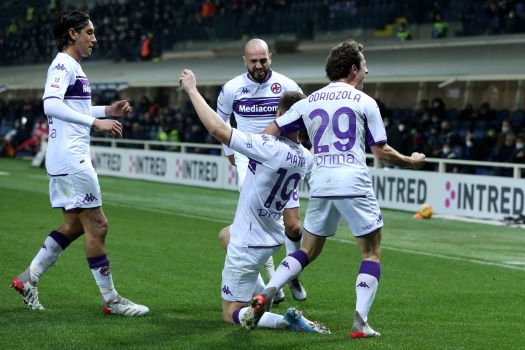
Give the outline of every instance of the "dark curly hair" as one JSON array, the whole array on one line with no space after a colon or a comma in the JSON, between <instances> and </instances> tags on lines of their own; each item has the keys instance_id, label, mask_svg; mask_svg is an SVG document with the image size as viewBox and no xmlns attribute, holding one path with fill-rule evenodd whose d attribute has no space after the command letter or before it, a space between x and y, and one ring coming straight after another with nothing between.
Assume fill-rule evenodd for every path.
<instances>
[{"instance_id":1,"label":"dark curly hair","mask_svg":"<svg viewBox=\"0 0 525 350\"><path fill-rule=\"evenodd\" d=\"M326 74L330 81L335 81L349 76L352 65L355 65L359 70L361 67L362 56L359 54L363 52L364 47L363 45L353 40L349 40L339 44L332 49L326 61L325 68Z\"/></svg>"},{"instance_id":2,"label":"dark curly hair","mask_svg":"<svg viewBox=\"0 0 525 350\"><path fill-rule=\"evenodd\" d=\"M73 28L76 32L80 33L83 28L87 26L90 19L89 15L81 11L75 10L67 10L63 12L58 14L55 18L53 30L57 48L61 53L68 44L71 39L68 32L70 28Z\"/></svg>"}]
</instances>

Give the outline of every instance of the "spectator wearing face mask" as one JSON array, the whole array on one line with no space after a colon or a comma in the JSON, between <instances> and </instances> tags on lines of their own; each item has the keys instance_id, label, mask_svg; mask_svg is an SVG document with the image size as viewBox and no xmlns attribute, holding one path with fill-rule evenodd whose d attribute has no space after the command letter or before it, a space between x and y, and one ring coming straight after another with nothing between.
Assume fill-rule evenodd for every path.
<instances>
[{"instance_id":1,"label":"spectator wearing face mask","mask_svg":"<svg viewBox=\"0 0 525 350\"><path fill-rule=\"evenodd\" d=\"M472 160L482 160L481 147L478 139L476 139L474 134L472 130L468 130L466 134L464 142L462 155L461 159Z\"/></svg>"},{"instance_id":2,"label":"spectator wearing face mask","mask_svg":"<svg viewBox=\"0 0 525 350\"><path fill-rule=\"evenodd\" d=\"M412 136L409 129L407 127L407 121L401 120L397 125L391 128L387 134L388 139L391 146L396 149L403 154L411 154L413 149L412 140Z\"/></svg>"},{"instance_id":3,"label":"spectator wearing face mask","mask_svg":"<svg viewBox=\"0 0 525 350\"><path fill-rule=\"evenodd\" d=\"M515 147L513 157L513 162L516 163L521 164L525 164L525 135L521 134L516 138L516 140Z\"/></svg>"},{"instance_id":4,"label":"spectator wearing face mask","mask_svg":"<svg viewBox=\"0 0 525 350\"><path fill-rule=\"evenodd\" d=\"M501 148L505 143L506 139L508 135L514 135L513 130L512 132L510 121L508 120L503 120L501 124L500 132L498 135L497 143L496 144L496 148Z\"/></svg>"}]
</instances>

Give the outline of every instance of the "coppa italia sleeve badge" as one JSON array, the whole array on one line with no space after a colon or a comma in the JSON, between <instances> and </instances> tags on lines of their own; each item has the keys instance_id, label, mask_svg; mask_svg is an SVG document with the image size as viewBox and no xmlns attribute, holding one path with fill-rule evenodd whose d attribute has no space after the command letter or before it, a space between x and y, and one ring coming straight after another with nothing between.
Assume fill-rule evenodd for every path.
<instances>
[{"instance_id":1,"label":"coppa italia sleeve badge","mask_svg":"<svg viewBox=\"0 0 525 350\"><path fill-rule=\"evenodd\" d=\"M63 77L59 75L55 75L51 80L51 85L49 85L53 88L57 88L56 89L60 88L60 83L62 78Z\"/></svg>"}]
</instances>

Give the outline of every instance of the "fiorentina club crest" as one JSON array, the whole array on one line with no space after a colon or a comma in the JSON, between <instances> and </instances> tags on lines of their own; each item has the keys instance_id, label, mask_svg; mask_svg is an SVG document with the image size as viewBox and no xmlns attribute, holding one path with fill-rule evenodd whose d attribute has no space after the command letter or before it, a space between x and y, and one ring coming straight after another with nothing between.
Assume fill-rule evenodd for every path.
<instances>
[{"instance_id":1,"label":"fiorentina club crest","mask_svg":"<svg viewBox=\"0 0 525 350\"><path fill-rule=\"evenodd\" d=\"M282 86L278 83L273 83L271 87L271 91L275 94L277 94L281 92L282 88Z\"/></svg>"}]
</instances>

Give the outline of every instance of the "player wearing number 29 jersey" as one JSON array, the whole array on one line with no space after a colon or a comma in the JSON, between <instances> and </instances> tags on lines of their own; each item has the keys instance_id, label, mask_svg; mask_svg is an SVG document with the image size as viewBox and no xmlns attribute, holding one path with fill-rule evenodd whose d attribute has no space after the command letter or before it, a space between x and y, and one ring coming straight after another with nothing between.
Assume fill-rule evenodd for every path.
<instances>
[{"instance_id":1,"label":"player wearing number 29 jersey","mask_svg":"<svg viewBox=\"0 0 525 350\"><path fill-rule=\"evenodd\" d=\"M271 135L287 134L305 125L314 151L315 163L310 180L311 197L304 223L304 232L301 249L285 258L267 285L267 289L253 299L252 303L258 302L296 276L321 253L327 237L335 234L340 220L345 220L358 242L361 262L355 285L356 293L356 305L353 324L350 333L351 338L376 337L380 335L368 325L368 315L377 291L381 272L380 256L381 229L383 225L382 215L373 190L365 159L365 147L367 143L377 158L395 165L417 168L424 166L425 155L415 152L410 156L402 155L387 144L385 129L377 105L374 100L362 92L364 79L368 73L362 44L349 40L334 46L327 58L325 69L330 83L294 105L280 118L266 128L264 133ZM256 323L260 314L247 320Z\"/></svg>"},{"instance_id":2,"label":"player wearing number 29 jersey","mask_svg":"<svg viewBox=\"0 0 525 350\"><path fill-rule=\"evenodd\" d=\"M275 121L283 134L295 129L304 122L313 146L315 161L315 169L309 181L311 197L341 197L364 196L370 195L372 191L372 186L366 161L365 147L367 142L370 146L386 143L386 133L377 104L374 99L349 84L342 82L333 82L295 104L285 115Z\"/></svg>"}]
</instances>

